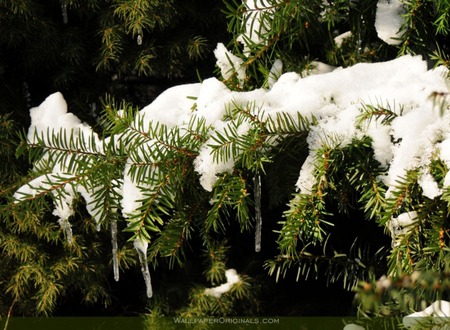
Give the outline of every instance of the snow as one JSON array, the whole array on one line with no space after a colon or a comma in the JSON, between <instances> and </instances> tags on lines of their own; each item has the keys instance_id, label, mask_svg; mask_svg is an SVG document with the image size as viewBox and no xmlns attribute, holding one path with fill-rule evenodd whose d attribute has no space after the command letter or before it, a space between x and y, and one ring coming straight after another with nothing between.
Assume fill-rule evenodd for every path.
<instances>
[{"instance_id":1,"label":"snow","mask_svg":"<svg viewBox=\"0 0 450 330\"><path fill-rule=\"evenodd\" d=\"M314 162L319 150L325 146L343 148L356 139L367 136L372 138L375 158L386 172L379 179L388 186L387 197L395 191L398 180L410 169L420 169L419 183L425 197L432 199L441 195L443 190L450 186L450 174L445 177L444 187L439 187L429 172L431 160L440 157L450 168L450 115L435 108L430 96L433 92L448 93L445 77L447 70L441 67L430 71L422 57L406 55L391 61L376 63L361 63L348 68L335 68L322 64L306 76L291 72L281 74L282 62L273 63L273 74L268 82L269 88L261 88L244 92L231 91L219 79L211 78L199 83L176 86L163 93L151 104L140 111L132 125L136 129L148 130L149 126L161 125L184 132L193 119L204 119L208 131L205 142L199 147L194 163L194 169L198 175L201 186L207 191L212 191L220 174L233 171L236 159L243 153L239 148L231 157L214 157L213 150L219 143L214 139L233 128L241 137L252 132L252 123L248 120L238 121L226 114L237 107L248 108L254 115L260 110L262 120L284 113L296 118L298 114L309 120L313 118L318 122L310 128L307 139L309 154L299 171L296 187L301 194L311 194L317 181ZM38 135L46 143L53 143L49 139L53 134L62 132L75 141L80 137L94 142L84 147L95 153L103 153L103 146L107 141L101 141L91 128L67 111L67 105L60 93L51 94L39 107L30 110L31 122L28 134L29 142L36 143ZM123 176L115 185L120 185L121 192L117 197L123 215L127 218L135 214L141 205L145 190L151 188L147 183L138 182L131 176L130 168L137 159L155 146L155 141L150 138L143 140L139 148L131 145L124 146L129 156L123 171ZM54 192L55 200L54 214L58 216L67 236L71 234L69 220L73 213L73 198L80 193L88 204L88 211L95 219L98 209L91 202L98 186L78 186L72 183ZM18 202L34 196L51 187L51 181L62 177L73 178L76 174L69 164L61 160L43 176L37 178L19 189L14 196ZM240 61L220 43L216 50L217 62L225 79L234 70L242 82L246 74ZM360 121L360 116L366 104L391 109L397 115L391 123L381 123L382 118ZM405 226L415 221L413 210L391 220L394 237L407 233ZM136 248L139 254L149 296L151 292L150 275L146 261L146 242L137 242ZM127 134L135 134L131 128L115 139L113 143L127 143ZM35 167L40 170L50 154L44 153L42 161L36 163Z\"/></svg>"},{"instance_id":2,"label":"snow","mask_svg":"<svg viewBox=\"0 0 450 330\"><path fill-rule=\"evenodd\" d=\"M214 54L217 59L217 64L220 69L222 77L226 80L232 79L234 75L236 75L241 86L243 85L246 77L245 68L243 60L230 52L226 48L222 43L219 43L214 51Z\"/></svg>"},{"instance_id":3,"label":"snow","mask_svg":"<svg viewBox=\"0 0 450 330\"><path fill-rule=\"evenodd\" d=\"M351 31L347 31L339 35L334 38L334 41L337 47L340 48L345 40L353 36Z\"/></svg>"},{"instance_id":4,"label":"snow","mask_svg":"<svg viewBox=\"0 0 450 330\"><path fill-rule=\"evenodd\" d=\"M278 80L281 75L283 71L283 64L281 60L277 59L272 66L272 67L269 73L268 80L268 87L271 88L272 88L276 81Z\"/></svg>"},{"instance_id":5,"label":"snow","mask_svg":"<svg viewBox=\"0 0 450 330\"><path fill-rule=\"evenodd\" d=\"M401 39L402 33L399 32L403 22L403 20L401 16L404 12L403 5L402 1L398 0L379 0L377 4L376 18L375 23L375 27L379 38L385 42L390 45L399 45L401 42L400 37Z\"/></svg>"},{"instance_id":6,"label":"snow","mask_svg":"<svg viewBox=\"0 0 450 330\"><path fill-rule=\"evenodd\" d=\"M443 190L439 188L438 184L435 180L433 176L428 172L429 173L423 173L419 178L418 183L421 187L423 190L423 196L430 198L428 199L433 199L437 197L442 195L443 191Z\"/></svg>"},{"instance_id":7,"label":"snow","mask_svg":"<svg viewBox=\"0 0 450 330\"><path fill-rule=\"evenodd\" d=\"M140 188L137 183L134 181L130 173L130 166L131 160L128 160L124 170L124 179L122 187L122 196L121 202L122 212L124 217L128 217L132 216L141 205L144 197L144 185L142 182Z\"/></svg>"},{"instance_id":8,"label":"snow","mask_svg":"<svg viewBox=\"0 0 450 330\"><path fill-rule=\"evenodd\" d=\"M237 41L242 43L244 47L244 52L247 56L251 55L250 46L255 44L258 45L262 44L263 46L267 41L264 36L267 35L267 26L270 26L270 22L273 18L274 12L274 7L280 0L246 0L245 3L246 11L242 16L245 32L237 37Z\"/></svg>"},{"instance_id":9,"label":"snow","mask_svg":"<svg viewBox=\"0 0 450 330\"><path fill-rule=\"evenodd\" d=\"M301 74L302 78L309 75L313 75L327 73L332 71L337 68L335 67L319 61L312 61L308 66Z\"/></svg>"},{"instance_id":10,"label":"snow","mask_svg":"<svg viewBox=\"0 0 450 330\"><path fill-rule=\"evenodd\" d=\"M139 120L143 120L143 127L148 127L150 122L158 122L167 126L171 127L184 124L188 120L189 112L187 111L193 107L196 101L188 96L197 96L200 90L202 84L189 84L171 87L158 96L153 102L141 110L135 121L135 127L139 126L138 124ZM163 108L163 112L159 110Z\"/></svg>"},{"instance_id":11,"label":"snow","mask_svg":"<svg viewBox=\"0 0 450 330\"><path fill-rule=\"evenodd\" d=\"M280 112L285 112L295 117L298 112L306 118L314 117L319 121L310 131L307 140L311 152L300 171L297 187L301 193L310 193L315 182L313 165L316 150L324 144L343 147L355 139L366 135L372 138L375 157L381 165L390 167L382 181L390 188L388 195L394 188L396 181L405 174L407 170L419 166L425 166L420 182L426 196L434 199L441 191L426 172L427 158L439 151L444 161L450 164L449 142L450 138L448 127L450 120L448 115L440 116L439 111L433 109L429 96L433 91L447 92L443 69L428 71L426 62L420 58L407 55L384 63L362 63L346 69L338 68L319 75L319 71L303 78L297 73L288 72L271 81L271 88L242 92L231 91L216 78L207 79L201 83L176 86L165 91L152 103L143 109L136 118L135 125L142 121L144 128L155 122L171 127L185 127L193 116L204 118L210 130L210 137L198 151L194 164L204 190L211 191L219 174L233 171L234 159L215 159L212 153L215 136L225 131L231 123L223 118L230 107L254 104L256 109L263 109L266 116L273 116ZM67 111L67 106L61 94L55 93L47 98L38 108L31 109L30 113L32 120L28 136L31 141L35 141L35 134L44 134L44 139L47 131L64 129L76 135L84 134L98 140L91 128ZM138 187L129 174L130 160L124 170L121 205L124 215L131 215L139 207L145 187ZM357 121L363 104L390 106L398 115L389 126L374 120L359 127ZM218 45L218 64L223 66L227 52L223 45ZM251 127L247 121L237 128L243 136ZM277 61L273 70L279 73L283 64ZM440 136L435 131L441 131L444 138L440 144L436 144ZM152 145L147 141L148 145L135 153L143 152ZM65 173L64 164L60 164L59 173ZM90 193L83 191L83 195L88 202ZM403 110L400 114L400 104Z\"/></svg>"},{"instance_id":12,"label":"snow","mask_svg":"<svg viewBox=\"0 0 450 330\"><path fill-rule=\"evenodd\" d=\"M372 146L374 153L374 157L383 167L387 167L393 159L393 145L391 142L391 134L390 136L391 129L388 125L384 125L375 121L370 122L366 133L372 140Z\"/></svg>"},{"instance_id":13,"label":"snow","mask_svg":"<svg viewBox=\"0 0 450 330\"><path fill-rule=\"evenodd\" d=\"M365 330L365 328L361 326L354 324L348 324L342 329L345 330Z\"/></svg>"},{"instance_id":14,"label":"snow","mask_svg":"<svg viewBox=\"0 0 450 330\"><path fill-rule=\"evenodd\" d=\"M205 294L216 298L220 298L222 294L223 294L230 291L233 285L239 282L240 278L235 269L229 269L225 271L225 275L227 280L227 282L223 284L216 287L210 288L205 289Z\"/></svg>"},{"instance_id":15,"label":"snow","mask_svg":"<svg viewBox=\"0 0 450 330\"><path fill-rule=\"evenodd\" d=\"M408 329L415 329L419 322L421 322L423 318L428 317L433 317L433 329L450 329L448 322L450 315L450 302L443 300L437 300L429 306L420 312L415 312L408 315L403 318L403 325Z\"/></svg>"},{"instance_id":16,"label":"snow","mask_svg":"<svg viewBox=\"0 0 450 330\"><path fill-rule=\"evenodd\" d=\"M47 132L65 130L69 133L70 131L75 136L82 134L86 136L91 136L98 141L98 137L87 124L82 123L74 114L67 112L67 104L63 96L59 91L47 97L39 107L35 107L30 110L31 124L28 131L28 138L30 142L36 142L36 135L41 137L46 141L48 141Z\"/></svg>"},{"instance_id":17,"label":"snow","mask_svg":"<svg viewBox=\"0 0 450 330\"><path fill-rule=\"evenodd\" d=\"M395 240L401 236L408 234L411 230L411 226L418 221L418 215L416 211L411 211L409 212L405 212L396 217L391 218L389 225L389 229L391 233L393 245L400 244Z\"/></svg>"}]
</instances>

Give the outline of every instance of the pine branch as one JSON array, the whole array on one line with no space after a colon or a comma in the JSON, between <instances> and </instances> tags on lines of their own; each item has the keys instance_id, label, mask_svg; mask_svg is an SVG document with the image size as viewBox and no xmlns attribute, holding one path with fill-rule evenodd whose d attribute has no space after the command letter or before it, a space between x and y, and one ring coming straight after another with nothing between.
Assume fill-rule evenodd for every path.
<instances>
[{"instance_id":1,"label":"pine branch","mask_svg":"<svg viewBox=\"0 0 450 330\"><path fill-rule=\"evenodd\" d=\"M342 282L343 286L346 290L351 290L355 288L362 279L369 279L375 274L384 271L383 265L383 260L386 256L386 251L382 248L375 252L371 251L369 246L362 247L357 244L357 238L347 253L337 251L329 248L325 242L322 253L308 252L308 245L303 248L294 256L280 254L277 258L266 262L264 266L268 271L269 275L274 275L277 282L286 275L287 271L297 268L297 275L296 280L306 280L312 277L316 279L320 277L326 279L327 284Z\"/></svg>"}]
</instances>

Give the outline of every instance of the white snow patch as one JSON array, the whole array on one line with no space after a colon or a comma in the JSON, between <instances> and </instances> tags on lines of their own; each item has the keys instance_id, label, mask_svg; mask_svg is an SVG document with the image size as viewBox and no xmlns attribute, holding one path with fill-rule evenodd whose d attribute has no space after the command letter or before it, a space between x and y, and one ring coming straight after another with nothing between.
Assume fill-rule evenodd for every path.
<instances>
[{"instance_id":1,"label":"white snow patch","mask_svg":"<svg viewBox=\"0 0 450 330\"><path fill-rule=\"evenodd\" d=\"M403 22L401 15L405 12L403 8L403 3L399 0L379 0L377 4L376 18L375 23L375 27L379 38L390 45L399 45L401 42L400 37L401 39L402 34L400 33L400 29Z\"/></svg>"},{"instance_id":2,"label":"white snow patch","mask_svg":"<svg viewBox=\"0 0 450 330\"><path fill-rule=\"evenodd\" d=\"M222 77L226 80L230 79L235 75L236 75L241 86L243 85L246 77L245 69L243 60L230 52L226 48L222 43L219 43L214 51L214 54L217 60L217 65L220 69Z\"/></svg>"},{"instance_id":3,"label":"white snow patch","mask_svg":"<svg viewBox=\"0 0 450 330\"><path fill-rule=\"evenodd\" d=\"M236 40L244 45L244 52L248 57L251 53L250 46L254 44L258 45L267 43L266 37L268 30L267 32L266 26L270 26L270 22L272 21L275 8L275 5L280 1L276 0L271 1L265 0L246 0L245 3L246 11L242 17L245 27L245 32L241 35L238 36Z\"/></svg>"},{"instance_id":4,"label":"white snow patch","mask_svg":"<svg viewBox=\"0 0 450 330\"><path fill-rule=\"evenodd\" d=\"M407 234L411 231L411 227L419 220L418 215L416 211L407 212L400 214L396 219L395 217L391 218L389 225L389 229L391 232L393 246L399 243L395 241L400 237Z\"/></svg>"},{"instance_id":5,"label":"white snow patch","mask_svg":"<svg viewBox=\"0 0 450 330\"><path fill-rule=\"evenodd\" d=\"M433 199L441 195L442 195L443 191L438 185L433 176L428 172L429 173L423 173L423 174L419 176L418 183L422 189L423 191L423 195L429 199Z\"/></svg>"},{"instance_id":6,"label":"white snow patch","mask_svg":"<svg viewBox=\"0 0 450 330\"><path fill-rule=\"evenodd\" d=\"M205 294L208 295L218 298L220 298L222 294L223 294L231 290L232 286L240 281L240 278L235 269L229 269L225 271L225 275L227 280L227 282L223 284L216 287L210 288L205 289Z\"/></svg>"},{"instance_id":7,"label":"white snow patch","mask_svg":"<svg viewBox=\"0 0 450 330\"><path fill-rule=\"evenodd\" d=\"M143 127L147 128L150 122L157 122L172 127L185 124L189 121L189 117L196 101L195 99L198 95L202 86L199 82L194 84L188 84L171 87L159 95L152 103L145 107L140 112L140 116L137 116L135 123L137 124L138 120L143 120Z\"/></svg>"},{"instance_id":8,"label":"white snow patch","mask_svg":"<svg viewBox=\"0 0 450 330\"><path fill-rule=\"evenodd\" d=\"M383 167L387 167L393 158L393 145L391 141L390 127L386 125L379 124L375 121L371 121L368 128L366 133L372 140L372 147L374 151L374 157Z\"/></svg>"},{"instance_id":9,"label":"white snow patch","mask_svg":"<svg viewBox=\"0 0 450 330\"><path fill-rule=\"evenodd\" d=\"M68 138L71 134L75 138L81 135L95 139L98 146L99 140L97 134L93 133L92 128L88 125L82 122L73 114L67 112L67 104L63 96L59 91L50 95L37 107L30 109L31 124L29 128L27 137L29 141L33 143L36 142L38 137L43 139L45 142L49 142L49 138L53 137L53 132L58 133L61 131L65 132L65 133Z\"/></svg>"},{"instance_id":10,"label":"white snow patch","mask_svg":"<svg viewBox=\"0 0 450 330\"><path fill-rule=\"evenodd\" d=\"M268 87L271 88L273 87L274 83L278 80L282 73L283 69L283 64L281 60L279 59L277 59L272 66L272 67L269 73L268 80Z\"/></svg>"},{"instance_id":11,"label":"white snow patch","mask_svg":"<svg viewBox=\"0 0 450 330\"><path fill-rule=\"evenodd\" d=\"M337 47L340 48L345 40L351 37L352 37L352 33L350 30L339 35L334 38L334 41Z\"/></svg>"},{"instance_id":12,"label":"white snow patch","mask_svg":"<svg viewBox=\"0 0 450 330\"><path fill-rule=\"evenodd\" d=\"M354 324L348 324L342 329L345 330L365 330L365 328L361 326Z\"/></svg>"},{"instance_id":13,"label":"white snow patch","mask_svg":"<svg viewBox=\"0 0 450 330\"><path fill-rule=\"evenodd\" d=\"M308 66L302 73L301 76L303 77L307 76L312 75L322 74L332 72L336 67L327 64L319 61L312 61Z\"/></svg>"},{"instance_id":14,"label":"white snow patch","mask_svg":"<svg viewBox=\"0 0 450 330\"><path fill-rule=\"evenodd\" d=\"M404 326L408 329L415 328L418 323L422 321L422 318L429 317L433 317L433 329L449 329L448 321L450 316L450 302L443 300L438 300L433 303L422 311L412 313L404 317L402 321Z\"/></svg>"}]
</instances>

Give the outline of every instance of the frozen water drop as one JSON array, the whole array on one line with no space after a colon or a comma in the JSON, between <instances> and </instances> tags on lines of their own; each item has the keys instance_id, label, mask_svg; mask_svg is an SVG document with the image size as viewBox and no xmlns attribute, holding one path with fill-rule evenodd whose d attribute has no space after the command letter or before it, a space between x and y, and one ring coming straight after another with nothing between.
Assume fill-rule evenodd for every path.
<instances>
[{"instance_id":1,"label":"frozen water drop","mask_svg":"<svg viewBox=\"0 0 450 330\"><path fill-rule=\"evenodd\" d=\"M146 287L146 293L148 298L151 298L153 295L153 291L151 281L151 277L148 266L147 255L147 250L148 244L147 242L143 242L139 239L137 238L134 242L134 246L137 250L141 267L141 271L143 275L144 280Z\"/></svg>"},{"instance_id":2,"label":"frozen water drop","mask_svg":"<svg viewBox=\"0 0 450 330\"><path fill-rule=\"evenodd\" d=\"M260 252L261 248L261 238L262 224L261 201L261 178L259 174L258 174L253 179L254 183L254 187L255 217L256 224L255 233L255 250L256 252Z\"/></svg>"},{"instance_id":3,"label":"frozen water drop","mask_svg":"<svg viewBox=\"0 0 450 330\"><path fill-rule=\"evenodd\" d=\"M119 268L118 251L117 230L117 220L118 219L114 218L111 221L111 238L112 246L113 264L114 281L119 281Z\"/></svg>"},{"instance_id":4,"label":"frozen water drop","mask_svg":"<svg viewBox=\"0 0 450 330\"><path fill-rule=\"evenodd\" d=\"M137 43L139 46L143 44L142 43L143 39L141 34L140 33L137 37Z\"/></svg>"},{"instance_id":5,"label":"frozen water drop","mask_svg":"<svg viewBox=\"0 0 450 330\"><path fill-rule=\"evenodd\" d=\"M70 222L65 218L60 218L58 221L59 224L61 228L64 232L66 237L67 242L70 246L71 242L72 244L73 236Z\"/></svg>"}]
</instances>

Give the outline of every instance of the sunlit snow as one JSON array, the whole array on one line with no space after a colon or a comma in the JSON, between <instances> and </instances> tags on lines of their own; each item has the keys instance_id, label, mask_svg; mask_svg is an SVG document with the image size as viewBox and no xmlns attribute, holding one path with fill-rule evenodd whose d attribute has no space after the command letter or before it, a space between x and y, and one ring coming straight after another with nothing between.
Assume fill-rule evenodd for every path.
<instances>
[{"instance_id":1,"label":"sunlit snow","mask_svg":"<svg viewBox=\"0 0 450 330\"><path fill-rule=\"evenodd\" d=\"M422 174L418 182L427 198L436 198L450 183L450 179L447 174L444 187L438 187L433 177L428 173L432 157L441 157L446 164L450 164L450 113L438 111L429 96L434 92L447 93L446 76L447 70L441 67L428 71L427 64L421 57L407 55L388 62L376 63L361 63L348 68L335 68L330 72L305 76L292 72L274 75L278 80L272 79L268 87L245 92L231 91L220 79L210 78L200 83L176 86L165 91L153 102L136 115L134 126L144 122L143 128L158 123L173 127L185 128L193 117L204 119L209 132L194 161L195 170L198 174L201 186L207 191L212 191L221 173L233 171L235 158L213 158L212 151L213 137L234 123L226 118L227 111L237 106L246 107L254 112L260 111L263 120L282 112L296 118L298 113L308 120L316 119L317 123L310 128L307 139L309 155L299 170L299 176L296 188L300 193L309 194L318 180L314 175L314 158L318 149L325 144L331 147L344 147L356 139L367 136L372 138L375 158L386 171L379 179L388 186L387 197L395 190L396 183L409 169L420 168ZM60 93L50 95L39 107L30 110L31 124L28 135L29 142L35 142L38 136L49 144L53 133L65 132L74 138L81 136L92 141L92 152L102 152L102 142L89 126L67 111L67 105ZM115 184L120 190L121 201L117 203L125 217L133 216L141 204L145 190L152 187L134 181L129 171L132 158L154 147L153 141L147 141L137 150L124 146L131 153L123 171L123 179ZM96 188L81 188L74 185L55 203L55 212L67 234L71 235L69 219L73 212L72 200L76 194L80 194L89 202ZM20 188L15 195L17 201L25 200L48 188L50 180L44 176L34 180ZM388 108L397 115L391 123L382 123L383 117L358 122L365 105ZM150 275L146 266L146 249L137 242L149 296L151 292ZM61 162L48 174L49 178L76 175L70 172L68 164ZM252 126L244 120L236 129L241 136L247 134ZM218 66L226 66L226 53L224 48L218 56ZM96 207L92 204L88 211L95 218ZM242 70L239 66L230 65L227 70ZM276 63L277 70L281 70L283 63Z\"/></svg>"},{"instance_id":2,"label":"sunlit snow","mask_svg":"<svg viewBox=\"0 0 450 330\"><path fill-rule=\"evenodd\" d=\"M424 321L424 318L429 317L433 317L433 329L449 329L450 307L450 302L443 300L438 300L426 308L422 311L409 314L403 318L403 324L406 329L416 329L416 327L420 322Z\"/></svg>"},{"instance_id":3,"label":"sunlit snow","mask_svg":"<svg viewBox=\"0 0 450 330\"><path fill-rule=\"evenodd\" d=\"M379 38L388 44L393 45L397 45L401 43L400 39L402 35L400 31L403 21L401 15L404 14L403 3L399 0L379 0L377 4L376 18L375 23L375 27Z\"/></svg>"},{"instance_id":4,"label":"sunlit snow","mask_svg":"<svg viewBox=\"0 0 450 330\"><path fill-rule=\"evenodd\" d=\"M223 294L231 290L232 286L240 281L240 278L235 269L229 269L225 271L225 275L227 280L227 282L216 287L210 288L205 289L205 294L208 295L218 298L220 298L222 294Z\"/></svg>"}]
</instances>

